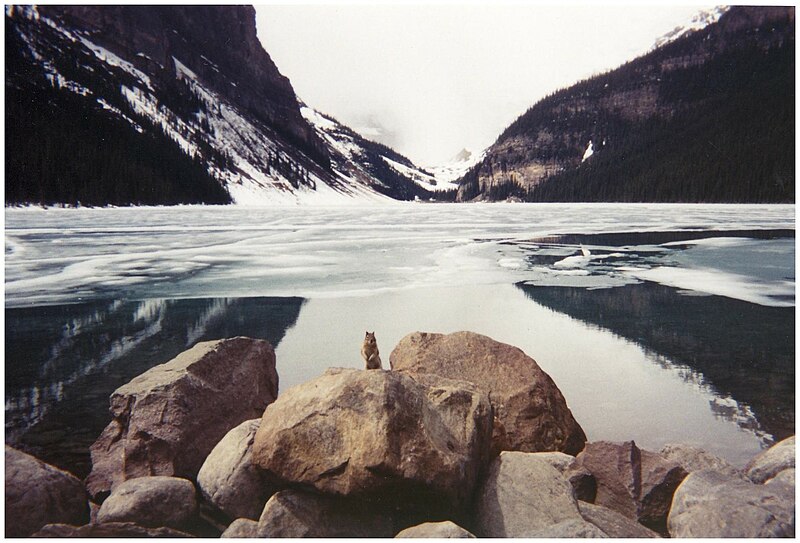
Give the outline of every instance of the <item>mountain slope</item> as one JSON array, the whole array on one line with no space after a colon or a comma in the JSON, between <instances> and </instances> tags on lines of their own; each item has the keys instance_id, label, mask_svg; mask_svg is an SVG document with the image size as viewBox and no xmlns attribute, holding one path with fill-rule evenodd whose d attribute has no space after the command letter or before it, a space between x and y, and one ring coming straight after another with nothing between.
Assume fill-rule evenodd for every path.
<instances>
[{"instance_id":1,"label":"mountain slope","mask_svg":"<svg viewBox=\"0 0 800 543\"><path fill-rule=\"evenodd\" d=\"M732 7L716 22L699 31L690 32L610 72L579 83L541 100L509 126L488 150L484 159L461 179L458 200L520 198L533 201L650 201L761 202L794 201L794 8Z\"/></svg>"},{"instance_id":2,"label":"mountain slope","mask_svg":"<svg viewBox=\"0 0 800 543\"><path fill-rule=\"evenodd\" d=\"M56 6L6 6L6 203L161 204L190 203L342 203L375 200L427 198L432 194L405 175L383 171L394 152L375 149L364 138L349 143L359 149L343 155L342 145L305 118L290 83L278 70L256 37L254 8L246 6Z\"/></svg>"}]
</instances>

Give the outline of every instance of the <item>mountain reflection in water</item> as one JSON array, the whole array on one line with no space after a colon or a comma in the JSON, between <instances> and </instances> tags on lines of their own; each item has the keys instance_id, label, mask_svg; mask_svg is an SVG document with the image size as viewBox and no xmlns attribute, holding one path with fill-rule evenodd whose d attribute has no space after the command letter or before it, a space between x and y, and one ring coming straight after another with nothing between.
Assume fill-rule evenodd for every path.
<instances>
[{"instance_id":1,"label":"mountain reflection in water","mask_svg":"<svg viewBox=\"0 0 800 543\"><path fill-rule=\"evenodd\" d=\"M80 477L87 475L90 467L88 448L109 421L108 398L115 389L153 366L166 362L198 342L242 335L269 340L274 346L279 343L288 328L295 323L304 302L303 298L211 298L131 301L6 309L6 386L6 443L17 446L52 464L71 471Z\"/></svg>"},{"instance_id":2,"label":"mountain reflection in water","mask_svg":"<svg viewBox=\"0 0 800 543\"><path fill-rule=\"evenodd\" d=\"M531 299L547 307L599 328L608 330L657 354L655 359L687 369L683 374L687 381L699 379L724 399L712 401L711 410L720 416L733 420L743 427L753 429L753 414L763 430L771 434L777 440L794 434L795 376L795 322L794 307L768 307L719 296L685 295L674 288L646 282L617 288L591 289L575 287L540 287L523 284L517 286Z\"/></svg>"}]
</instances>

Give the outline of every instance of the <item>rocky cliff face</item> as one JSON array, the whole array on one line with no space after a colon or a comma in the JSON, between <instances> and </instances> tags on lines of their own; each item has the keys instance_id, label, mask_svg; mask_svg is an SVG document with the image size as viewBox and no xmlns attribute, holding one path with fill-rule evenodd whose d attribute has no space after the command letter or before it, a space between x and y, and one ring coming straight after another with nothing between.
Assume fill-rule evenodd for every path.
<instances>
[{"instance_id":1,"label":"rocky cliff face","mask_svg":"<svg viewBox=\"0 0 800 543\"><path fill-rule=\"evenodd\" d=\"M430 197L423 185L412 180L419 171L412 163L402 173L390 167L398 161L391 149L378 149L329 118L324 127L309 121L288 79L282 75L257 38L254 8L247 6L6 6L6 59L7 121L12 130L6 186L7 202L116 204L213 203L331 202L370 199ZM330 125L338 126L342 139L330 136Z\"/></svg>"},{"instance_id":2,"label":"rocky cliff face","mask_svg":"<svg viewBox=\"0 0 800 543\"><path fill-rule=\"evenodd\" d=\"M693 194L697 184L714 175L706 173L721 162L736 163L739 170L753 170L747 159L776 146L771 138L793 141L793 126L777 121L783 133L774 135L775 122L793 109L794 48L794 8L781 7L733 7L718 22L679 37L613 71L579 83L541 100L509 126L487 151L485 159L462 178L458 196L460 200L485 199L494 200L514 196L537 200L604 200L753 201L793 199L793 151L788 144L778 145L786 157L767 156L768 165L740 184L754 184L755 177L778 186L768 194L751 187L736 191L702 189ZM684 153L687 147L708 145L709 140L718 148L734 149L727 141L749 140L749 148L716 156L713 165ZM677 162L695 165L694 177L681 188L664 171L674 171ZM731 177L718 174L713 183L733 183ZM747 104L747 110L732 105L738 102ZM705 154L717 154L710 146ZM681 172L683 179L693 174Z\"/></svg>"}]
</instances>

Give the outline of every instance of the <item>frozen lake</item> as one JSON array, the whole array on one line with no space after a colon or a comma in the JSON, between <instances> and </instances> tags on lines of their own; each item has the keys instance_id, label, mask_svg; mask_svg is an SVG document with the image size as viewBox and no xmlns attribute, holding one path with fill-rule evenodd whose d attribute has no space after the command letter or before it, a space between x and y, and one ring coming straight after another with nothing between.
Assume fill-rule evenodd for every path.
<instances>
[{"instance_id":1,"label":"frozen lake","mask_svg":"<svg viewBox=\"0 0 800 543\"><path fill-rule=\"evenodd\" d=\"M88 469L86 449L107 422L107 397L114 389L152 365L164 362L198 341L242 334L267 338L276 345L281 390L314 377L330 366L362 367L358 349L365 330L375 330L386 368L392 347L408 332L472 330L520 347L552 376L590 440L635 440L641 447L656 449L669 442L690 442L741 464L771 440L794 433L794 206L501 204L482 205L400 204L349 208L237 208L205 207L107 209L6 209L5 288L6 314L6 439L83 474Z\"/></svg>"}]
</instances>

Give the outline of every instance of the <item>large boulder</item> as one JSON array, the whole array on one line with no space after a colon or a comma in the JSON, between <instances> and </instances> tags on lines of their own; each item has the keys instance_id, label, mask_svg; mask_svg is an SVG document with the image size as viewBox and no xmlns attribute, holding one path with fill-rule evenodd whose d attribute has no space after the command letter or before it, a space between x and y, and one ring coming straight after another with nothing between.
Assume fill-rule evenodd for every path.
<instances>
[{"instance_id":1,"label":"large boulder","mask_svg":"<svg viewBox=\"0 0 800 543\"><path fill-rule=\"evenodd\" d=\"M5 449L5 537L25 537L29 536L47 524L54 523L83 524L89 522L89 512L88 497L80 480L70 474L7 445Z\"/></svg>"},{"instance_id":2,"label":"large boulder","mask_svg":"<svg viewBox=\"0 0 800 543\"><path fill-rule=\"evenodd\" d=\"M609 538L606 534L595 525L582 519L568 519L557 524L548 526L532 533L530 537L535 539L548 538L567 538L571 539L584 538Z\"/></svg>"},{"instance_id":3,"label":"large boulder","mask_svg":"<svg viewBox=\"0 0 800 543\"><path fill-rule=\"evenodd\" d=\"M667 444L658 452L661 456L668 460L676 462L688 473L705 469L711 469L732 476L736 476L740 475L740 470L728 462L728 461L701 449L684 444Z\"/></svg>"},{"instance_id":4,"label":"large boulder","mask_svg":"<svg viewBox=\"0 0 800 543\"><path fill-rule=\"evenodd\" d=\"M113 522L100 524L90 524L79 526L64 524L48 524L32 536L36 538L157 538L185 538L194 537L193 535L173 528L161 527L156 528L141 526L131 522Z\"/></svg>"},{"instance_id":5,"label":"large boulder","mask_svg":"<svg viewBox=\"0 0 800 543\"><path fill-rule=\"evenodd\" d=\"M659 538L659 534L647 528L638 522L606 507L601 506L581 501L578 504L580 513L584 520L593 524L599 528L603 533L612 538Z\"/></svg>"},{"instance_id":6,"label":"large boulder","mask_svg":"<svg viewBox=\"0 0 800 543\"><path fill-rule=\"evenodd\" d=\"M575 420L562 394L553 381L538 365L535 361L518 348L494 340L486 336L470 332L458 332L447 335L415 332L403 338L389 356L391 368L411 373L433 373L447 378L468 380L489 395L498 420L504 430L496 432L496 439L505 440L498 448L530 452L545 451L559 451L574 455L581 451L586 440L583 430Z\"/></svg>"},{"instance_id":7,"label":"large boulder","mask_svg":"<svg viewBox=\"0 0 800 543\"><path fill-rule=\"evenodd\" d=\"M471 497L480 471L488 462L492 425L492 409L487 397L467 382L451 380L432 375L410 376L388 371L365 371L349 369L330 369L320 377L287 390L265 410L253 447L253 462L277 482L313 487L322 492L346 496L369 496L374 501L393 502L392 507L423 507L429 514L439 507L442 514L464 506Z\"/></svg>"},{"instance_id":8,"label":"large boulder","mask_svg":"<svg viewBox=\"0 0 800 543\"><path fill-rule=\"evenodd\" d=\"M401 530L394 538L423 538L427 539L432 538L440 539L445 538L476 538L472 533L459 526L451 521L443 521L439 522L427 522Z\"/></svg>"},{"instance_id":9,"label":"large boulder","mask_svg":"<svg viewBox=\"0 0 800 543\"><path fill-rule=\"evenodd\" d=\"M98 523L115 522L130 522L147 527L169 527L179 529L187 528L196 517L198 510L196 492L193 484L186 479L162 476L153 476L133 479L120 483L101 506L97 516Z\"/></svg>"},{"instance_id":10,"label":"large boulder","mask_svg":"<svg viewBox=\"0 0 800 543\"><path fill-rule=\"evenodd\" d=\"M795 436L791 436L774 445L753 458L745 467L745 471L747 476L752 482L760 484L765 482L774 477L782 471L788 469L795 467Z\"/></svg>"},{"instance_id":11,"label":"large boulder","mask_svg":"<svg viewBox=\"0 0 800 543\"><path fill-rule=\"evenodd\" d=\"M394 535L393 518L380 507L377 511L367 502L351 498L337 497L291 489L287 489L274 494L267 503L258 522L257 537L262 538L337 538L341 537L352 538L386 538Z\"/></svg>"},{"instance_id":12,"label":"large boulder","mask_svg":"<svg viewBox=\"0 0 800 543\"><path fill-rule=\"evenodd\" d=\"M774 484L765 485L755 484L738 477L732 477L713 470L701 470L689 474L675 492L668 520L669 534L673 537L712 538L740 538L795 537L794 485Z\"/></svg>"},{"instance_id":13,"label":"large boulder","mask_svg":"<svg viewBox=\"0 0 800 543\"><path fill-rule=\"evenodd\" d=\"M566 478L547 461L530 453L503 451L491 464L483 484L477 492L474 519L476 536L483 537L501 538L506 537L531 537L564 521L574 520L583 523L571 485Z\"/></svg>"},{"instance_id":14,"label":"large boulder","mask_svg":"<svg viewBox=\"0 0 800 543\"><path fill-rule=\"evenodd\" d=\"M595 477L597 484L597 494L594 503L607 507L641 523L660 533L666 533L666 519L674 491L686 475L686 471L676 462L668 460L655 453L640 450L633 441L618 443L601 441L586 444L585 448L576 458L578 464L589 470Z\"/></svg>"},{"instance_id":15,"label":"large boulder","mask_svg":"<svg viewBox=\"0 0 800 543\"><path fill-rule=\"evenodd\" d=\"M167 363L152 368L115 391L110 398L112 420L91 448L92 470L87 480L87 489L95 499L102 500L115 486L128 479L152 475L175 476L194 479L203 462L213 448L228 431L244 421L261 416L265 407L276 398L278 389L274 350L267 341L239 337L231 339L199 343Z\"/></svg>"},{"instance_id":16,"label":"large boulder","mask_svg":"<svg viewBox=\"0 0 800 543\"><path fill-rule=\"evenodd\" d=\"M258 519L268 499L277 489L267 482L261 470L252 463L252 447L256 432L260 425L260 418L244 422L226 434L211 452L203 464L197 476L198 486L205 500L212 504L231 519L243 518Z\"/></svg>"}]
</instances>

